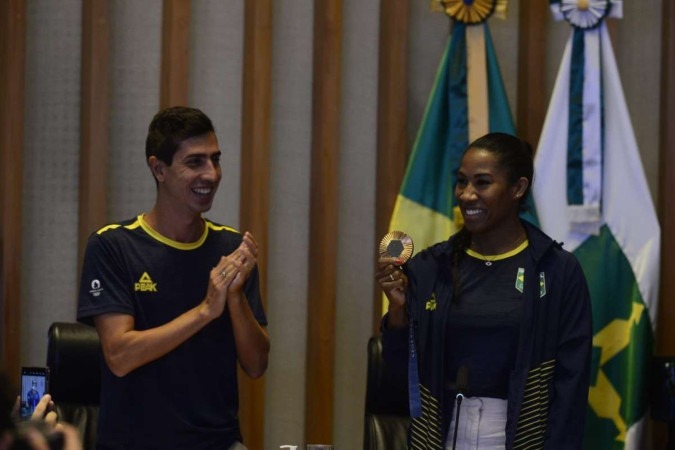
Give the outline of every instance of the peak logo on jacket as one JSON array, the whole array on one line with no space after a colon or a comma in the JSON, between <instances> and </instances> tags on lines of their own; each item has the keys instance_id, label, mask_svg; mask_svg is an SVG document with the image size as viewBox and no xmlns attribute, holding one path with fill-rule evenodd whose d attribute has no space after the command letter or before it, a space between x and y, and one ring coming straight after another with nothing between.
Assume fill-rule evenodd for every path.
<instances>
[{"instance_id":1,"label":"peak logo on jacket","mask_svg":"<svg viewBox=\"0 0 675 450\"><path fill-rule=\"evenodd\" d=\"M425 306L426 310L435 311L436 309L437 303L435 297L435 293L432 293L432 294L431 298L427 301Z\"/></svg>"},{"instance_id":2,"label":"peak logo on jacket","mask_svg":"<svg viewBox=\"0 0 675 450\"><path fill-rule=\"evenodd\" d=\"M134 289L137 293L138 291L145 292L158 292L156 283L154 283L147 272L143 272L142 276L140 277L139 281L134 284Z\"/></svg>"}]
</instances>

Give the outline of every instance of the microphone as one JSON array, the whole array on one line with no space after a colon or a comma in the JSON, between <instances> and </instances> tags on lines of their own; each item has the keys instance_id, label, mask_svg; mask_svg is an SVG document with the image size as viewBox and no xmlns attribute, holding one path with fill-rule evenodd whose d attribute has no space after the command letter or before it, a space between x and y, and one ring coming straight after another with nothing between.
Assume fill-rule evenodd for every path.
<instances>
[{"instance_id":1,"label":"microphone","mask_svg":"<svg viewBox=\"0 0 675 450\"><path fill-rule=\"evenodd\" d=\"M463 397L468 388L468 384L469 370L467 366L461 366L458 370L456 381L456 388L458 398L460 395Z\"/></svg>"},{"instance_id":2,"label":"microphone","mask_svg":"<svg viewBox=\"0 0 675 450\"><path fill-rule=\"evenodd\" d=\"M455 404L456 414L454 431L453 440L453 450L457 449L456 448L457 437L459 418L460 410L460 406L462 401L465 396L464 394L468 389L468 382L469 372L468 367L463 365L459 367L456 378L455 387L456 385L456 406Z\"/></svg>"}]
</instances>

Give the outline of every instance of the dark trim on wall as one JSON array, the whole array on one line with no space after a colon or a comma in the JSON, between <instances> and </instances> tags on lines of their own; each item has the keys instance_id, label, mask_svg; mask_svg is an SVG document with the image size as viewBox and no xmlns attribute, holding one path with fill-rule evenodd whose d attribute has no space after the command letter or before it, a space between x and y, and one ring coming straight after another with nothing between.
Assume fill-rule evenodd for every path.
<instances>
[{"instance_id":1,"label":"dark trim on wall","mask_svg":"<svg viewBox=\"0 0 675 450\"><path fill-rule=\"evenodd\" d=\"M25 63L26 39L26 7L25 0L5 0L0 3L0 216L0 282L1 286L0 303L2 307L1 362L13 382L17 385L21 358L21 299L22 223L22 202L24 131Z\"/></svg>"},{"instance_id":2,"label":"dark trim on wall","mask_svg":"<svg viewBox=\"0 0 675 450\"><path fill-rule=\"evenodd\" d=\"M342 0L314 2L314 41L313 64L311 173L308 296L308 320L307 335L305 435L307 443L323 443L332 441L333 429L335 334L335 312L337 265L338 176L340 132L339 127L340 108L342 17Z\"/></svg>"},{"instance_id":3,"label":"dark trim on wall","mask_svg":"<svg viewBox=\"0 0 675 450\"><path fill-rule=\"evenodd\" d=\"M102 169L106 167L109 159L109 103L110 25L107 0L90 0L83 2L82 25L82 44L80 146L79 196L78 215L78 275L81 271L82 260L88 236L107 222L106 208L107 202L108 177L103 176Z\"/></svg>"},{"instance_id":4,"label":"dark trim on wall","mask_svg":"<svg viewBox=\"0 0 675 450\"><path fill-rule=\"evenodd\" d=\"M675 3L669 0L663 0L662 5L661 104L660 115L660 156L659 196L658 212L661 228L661 265L659 309L657 325L656 348L659 355L675 356L675 328L671 324L675 323L675 268L675 240L666 238L670 230L675 230L675 160L675 128L672 123L675 116L675 28L673 24L675 20Z\"/></svg>"},{"instance_id":5,"label":"dark trim on wall","mask_svg":"<svg viewBox=\"0 0 675 450\"><path fill-rule=\"evenodd\" d=\"M242 112L240 218L240 230L252 232L258 244L258 252L257 261L260 272L260 288L264 304L266 305L267 280L270 173L269 175L270 158L272 43L272 0L247 0L245 4L244 19L244 50ZM240 421L243 435L249 448L267 448L264 444L264 417L265 389L264 379L253 380L239 371Z\"/></svg>"},{"instance_id":6,"label":"dark trim on wall","mask_svg":"<svg viewBox=\"0 0 675 450\"><path fill-rule=\"evenodd\" d=\"M162 52L160 82L160 109L172 106L187 105L188 99L189 40L191 0L164 0L163 7L162 40Z\"/></svg>"},{"instance_id":7,"label":"dark trim on wall","mask_svg":"<svg viewBox=\"0 0 675 450\"><path fill-rule=\"evenodd\" d=\"M516 126L519 136L527 141L536 150L545 118L547 109L546 70L546 48L545 44L550 22L550 10L548 2L537 0L521 0L519 7L518 44L517 104Z\"/></svg>"},{"instance_id":8,"label":"dark trim on wall","mask_svg":"<svg viewBox=\"0 0 675 450\"><path fill-rule=\"evenodd\" d=\"M408 80L407 71L408 53L409 7L407 0L392 0L380 9L380 25L377 138L376 187L376 245L388 231L395 203L404 175L410 150L408 146L407 119L408 106L407 102ZM376 284L374 296L373 319L373 334L378 334L382 311L382 291Z\"/></svg>"}]
</instances>

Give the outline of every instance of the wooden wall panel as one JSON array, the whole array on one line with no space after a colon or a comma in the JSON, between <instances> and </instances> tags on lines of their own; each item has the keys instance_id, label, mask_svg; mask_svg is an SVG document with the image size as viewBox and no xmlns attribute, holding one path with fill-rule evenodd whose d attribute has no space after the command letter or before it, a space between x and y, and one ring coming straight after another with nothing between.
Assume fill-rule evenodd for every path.
<instances>
[{"instance_id":1,"label":"wooden wall panel","mask_svg":"<svg viewBox=\"0 0 675 450\"><path fill-rule=\"evenodd\" d=\"M675 129L672 125L675 114L675 26L675 3L669 0L663 0L662 7L661 74L660 142L659 155L660 162L658 206L657 211L661 227L661 258L660 285L655 354L660 356L675 357L675 329L672 325L675 321L675 279L672 275L675 271L675 240L666 238L670 230L675 230L675 151ZM665 422L651 420L651 434L652 448L663 449L671 447L673 436L669 436L669 427Z\"/></svg>"},{"instance_id":2,"label":"wooden wall panel","mask_svg":"<svg viewBox=\"0 0 675 450\"><path fill-rule=\"evenodd\" d=\"M307 370L305 433L307 443L328 443L332 441L332 433L334 398L335 318L338 201L339 133L341 66L342 0L327 0L315 3L314 24L312 143L310 212L310 234L308 299Z\"/></svg>"},{"instance_id":3,"label":"wooden wall panel","mask_svg":"<svg viewBox=\"0 0 675 450\"><path fill-rule=\"evenodd\" d=\"M376 215L375 222L377 243L387 233L396 200L404 175L409 154L407 128L407 65L409 8L407 0L391 0L386 6L381 8L380 19L379 69L378 92L377 165L376 186ZM373 334L379 333L379 327L382 314L382 290L376 285L375 289L373 315Z\"/></svg>"},{"instance_id":4,"label":"wooden wall panel","mask_svg":"<svg viewBox=\"0 0 675 450\"><path fill-rule=\"evenodd\" d=\"M550 10L548 2L537 0L521 0L519 7L518 72L517 93L517 109L516 126L519 136L528 142L536 149L545 118L548 104L546 84L546 70L546 49L545 45L550 19Z\"/></svg>"},{"instance_id":5,"label":"wooden wall panel","mask_svg":"<svg viewBox=\"0 0 675 450\"><path fill-rule=\"evenodd\" d=\"M247 0L245 4L244 56L243 79L241 156L240 228L251 232L259 243L258 265L261 272L260 286L263 299L266 300L268 250L269 199L270 177L269 175L271 111L272 37L272 0ZM243 436L249 449L264 449L264 379L252 380L240 372L240 418Z\"/></svg>"},{"instance_id":6,"label":"wooden wall panel","mask_svg":"<svg viewBox=\"0 0 675 450\"><path fill-rule=\"evenodd\" d=\"M190 10L190 0L164 0L163 7L162 52L162 65L160 87L160 109L171 106L187 105L188 97L189 40Z\"/></svg>"},{"instance_id":7,"label":"wooden wall panel","mask_svg":"<svg viewBox=\"0 0 675 450\"><path fill-rule=\"evenodd\" d=\"M78 233L79 250L78 255L78 274L80 270L88 235L106 223L107 185L107 177L101 175L101 168L107 167L109 147L109 81L110 51L110 21L108 15L108 0L92 0L83 2L82 27L82 64L81 117L80 130L81 138L80 155Z\"/></svg>"},{"instance_id":8,"label":"wooden wall panel","mask_svg":"<svg viewBox=\"0 0 675 450\"><path fill-rule=\"evenodd\" d=\"M0 294L2 329L0 338L1 348L1 364L14 382L18 382L21 345L20 339L21 315L22 209L22 194L24 117L26 6L24 0L7 0L0 2L0 216L0 281L2 290Z\"/></svg>"},{"instance_id":9,"label":"wooden wall panel","mask_svg":"<svg viewBox=\"0 0 675 450\"><path fill-rule=\"evenodd\" d=\"M661 103L660 126L661 130L660 155L660 176L658 213L663 237L667 237L669 232L675 229L675 174L675 128L672 123L675 118L675 26L675 3L669 0L663 0L662 7ZM661 238L661 267L660 296L657 329L657 353L661 355L675 356L675 329L672 325L675 321L675 279L672 275L675 271L675 240L666 238Z\"/></svg>"}]
</instances>

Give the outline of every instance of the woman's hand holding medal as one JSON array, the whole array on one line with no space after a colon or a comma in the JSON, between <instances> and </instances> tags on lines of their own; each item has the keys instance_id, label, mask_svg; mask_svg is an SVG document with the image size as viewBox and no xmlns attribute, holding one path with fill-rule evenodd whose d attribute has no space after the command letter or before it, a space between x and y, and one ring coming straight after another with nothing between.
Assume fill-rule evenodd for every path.
<instances>
[{"instance_id":1,"label":"woman's hand holding medal","mask_svg":"<svg viewBox=\"0 0 675 450\"><path fill-rule=\"evenodd\" d=\"M401 268L411 257L414 249L412 238L401 231L394 231L387 234L380 243L378 265L376 279L389 301L389 309L388 326L395 328L407 326L407 319L405 312L406 290L408 282L408 277Z\"/></svg>"}]
</instances>

